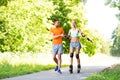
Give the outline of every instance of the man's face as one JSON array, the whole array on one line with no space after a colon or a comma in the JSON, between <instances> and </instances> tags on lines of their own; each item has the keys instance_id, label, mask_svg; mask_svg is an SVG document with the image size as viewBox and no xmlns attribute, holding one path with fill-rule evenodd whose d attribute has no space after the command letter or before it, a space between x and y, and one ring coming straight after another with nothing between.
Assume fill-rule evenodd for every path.
<instances>
[{"instance_id":1,"label":"man's face","mask_svg":"<svg viewBox=\"0 0 120 80\"><path fill-rule=\"evenodd\" d=\"M60 25L59 21L55 21L54 25L57 27Z\"/></svg>"}]
</instances>

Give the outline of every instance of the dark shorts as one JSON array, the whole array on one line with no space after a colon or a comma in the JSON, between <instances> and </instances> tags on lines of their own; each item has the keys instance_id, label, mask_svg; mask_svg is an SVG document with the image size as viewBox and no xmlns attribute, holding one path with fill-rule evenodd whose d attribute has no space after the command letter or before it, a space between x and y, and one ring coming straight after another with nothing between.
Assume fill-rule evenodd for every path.
<instances>
[{"instance_id":1,"label":"dark shorts","mask_svg":"<svg viewBox=\"0 0 120 80\"><path fill-rule=\"evenodd\" d=\"M80 42L71 42L70 44L70 48L77 49L77 50L81 49L81 45Z\"/></svg>"},{"instance_id":2,"label":"dark shorts","mask_svg":"<svg viewBox=\"0 0 120 80\"><path fill-rule=\"evenodd\" d=\"M63 52L63 45L61 44L53 44L52 47L52 53L55 54L62 54Z\"/></svg>"}]
</instances>

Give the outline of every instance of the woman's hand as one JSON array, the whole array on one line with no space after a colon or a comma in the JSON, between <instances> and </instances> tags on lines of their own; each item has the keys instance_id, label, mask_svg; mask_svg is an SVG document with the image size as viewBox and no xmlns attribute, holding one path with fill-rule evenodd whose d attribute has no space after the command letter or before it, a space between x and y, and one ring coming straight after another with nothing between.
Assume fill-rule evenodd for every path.
<instances>
[{"instance_id":1,"label":"woman's hand","mask_svg":"<svg viewBox=\"0 0 120 80\"><path fill-rule=\"evenodd\" d=\"M64 35L64 37L65 39L70 40L70 36L68 35Z\"/></svg>"}]
</instances>

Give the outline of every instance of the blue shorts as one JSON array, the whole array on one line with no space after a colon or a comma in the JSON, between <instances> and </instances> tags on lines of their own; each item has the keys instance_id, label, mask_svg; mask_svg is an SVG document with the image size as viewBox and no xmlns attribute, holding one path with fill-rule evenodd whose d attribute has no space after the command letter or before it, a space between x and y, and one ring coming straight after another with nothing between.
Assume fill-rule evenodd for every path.
<instances>
[{"instance_id":1,"label":"blue shorts","mask_svg":"<svg viewBox=\"0 0 120 80\"><path fill-rule=\"evenodd\" d=\"M62 54L63 52L63 45L61 44L53 44L52 47L52 53L55 54Z\"/></svg>"},{"instance_id":2,"label":"blue shorts","mask_svg":"<svg viewBox=\"0 0 120 80\"><path fill-rule=\"evenodd\" d=\"M70 44L70 48L77 49L77 50L81 49L81 45L80 42L71 42Z\"/></svg>"}]
</instances>

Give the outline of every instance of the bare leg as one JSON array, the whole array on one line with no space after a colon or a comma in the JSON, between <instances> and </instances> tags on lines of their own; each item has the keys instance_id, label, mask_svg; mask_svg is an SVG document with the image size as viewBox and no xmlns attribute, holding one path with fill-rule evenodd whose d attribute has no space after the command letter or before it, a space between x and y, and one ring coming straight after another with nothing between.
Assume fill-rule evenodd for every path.
<instances>
[{"instance_id":1,"label":"bare leg","mask_svg":"<svg viewBox=\"0 0 120 80\"><path fill-rule=\"evenodd\" d=\"M62 56L61 55L63 54L58 54L58 73L62 74L61 69L60 71L61 66L62 58L61 60Z\"/></svg>"},{"instance_id":2,"label":"bare leg","mask_svg":"<svg viewBox=\"0 0 120 80\"><path fill-rule=\"evenodd\" d=\"M58 54L58 64L59 70L61 67L62 58L61 60L61 54Z\"/></svg>"},{"instance_id":3,"label":"bare leg","mask_svg":"<svg viewBox=\"0 0 120 80\"><path fill-rule=\"evenodd\" d=\"M77 59L77 64L80 64L80 58ZM76 50L76 54L80 55L79 54L80 50Z\"/></svg>"},{"instance_id":4,"label":"bare leg","mask_svg":"<svg viewBox=\"0 0 120 80\"><path fill-rule=\"evenodd\" d=\"M73 57L70 57L70 65L73 65ZM74 55L74 51L73 48L70 48L70 53L73 53Z\"/></svg>"},{"instance_id":5,"label":"bare leg","mask_svg":"<svg viewBox=\"0 0 120 80\"><path fill-rule=\"evenodd\" d=\"M69 72L72 73L73 73L73 57L74 53L72 52L74 52L73 48L70 48L70 61Z\"/></svg>"},{"instance_id":6,"label":"bare leg","mask_svg":"<svg viewBox=\"0 0 120 80\"><path fill-rule=\"evenodd\" d=\"M77 68L77 73L81 73L80 72L81 67L79 54L80 50L76 50L76 53L77 65L78 63Z\"/></svg>"},{"instance_id":7,"label":"bare leg","mask_svg":"<svg viewBox=\"0 0 120 80\"><path fill-rule=\"evenodd\" d=\"M53 59L56 64L57 66L58 64L58 59L56 58L56 54L53 54Z\"/></svg>"}]
</instances>

